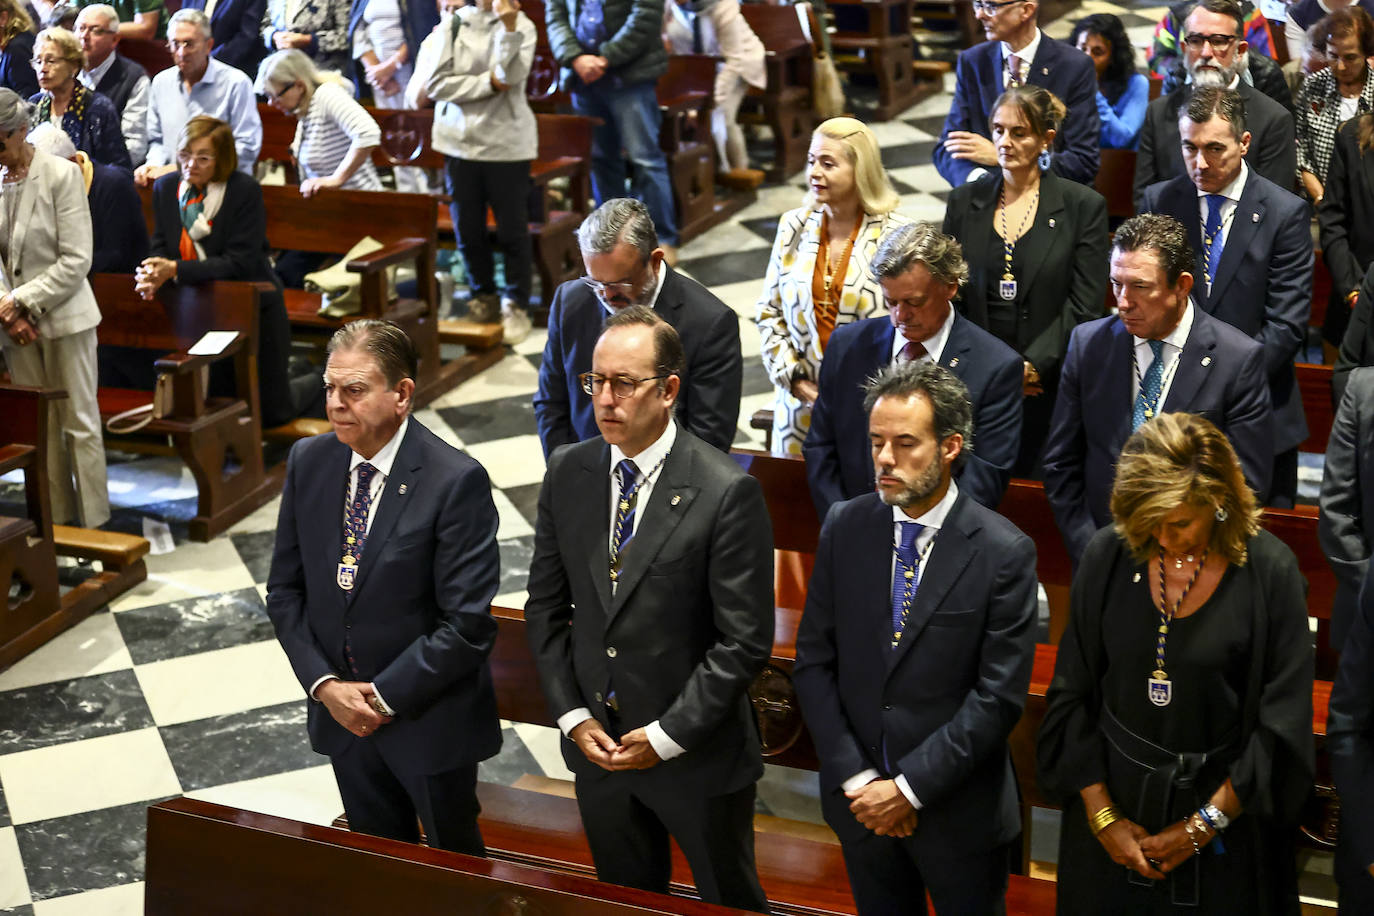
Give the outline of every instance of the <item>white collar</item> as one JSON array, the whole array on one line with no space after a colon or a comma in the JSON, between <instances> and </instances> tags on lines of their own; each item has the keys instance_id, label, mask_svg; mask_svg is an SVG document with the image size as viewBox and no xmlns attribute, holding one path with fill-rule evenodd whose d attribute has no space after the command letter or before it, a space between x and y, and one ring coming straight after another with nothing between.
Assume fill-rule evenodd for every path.
<instances>
[{"instance_id":1,"label":"white collar","mask_svg":"<svg viewBox=\"0 0 1374 916\"><path fill-rule=\"evenodd\" d=\"M83 75L86 75L90 81L90 88L94 88L103 78L113 65L118 52L113 49L103 62L90 71L83 71Z\"/></svg>"},{"instance_id":2,"label":"white collar","mask_svg":"<svg viewBox=\"0 0 1374 916\"><path fill-rule=\"evenodd\" d=\"M1031 41L1024 47L1018 51L1014 50L1007 41L999 42L1002 50L1002 58L1005 68L1008 57L1014 53L1024 64L1026 69L1023 73L1023 80L1029 73L1030 67L1038 51L1042 36L1042 32L1037 28Z\"/></svg>"},{"instance_id":3,"label":"white collar","mask_svg":"<svg viewBox=\"0 0 1374 916\"><path fill-rule=\"evenodd\" d=\"M1241 169L1234 180L1216 193L1227 200L1238 203L1244 189L1249 171L1247 163L1242 158ZM1199 189L1197 193L1199 199L1205 198L1210 193Z\"/></svg>"},{"instance_id":4,"label":"white collar","mask_svg":"<svg viewBox=\"0 0 1374 916\"><path fill-rule=\"evenodd\" d=\"M914 519L907 515L901 507L892 506L893 518L894 523L903 522L915 522L924 526L929 531L934 532L943 527L944 523L958 496L959 492L956 482L951 478L946 494L932 507L920 516Z\"/></svg>"},{"instance_id":5,"label":"white collar","mask_svg":"<svg viewBox=\"0 0 1374 916\"><path fill-rule=\"evenodd\" d=\"M1159 340L1170 345L1181 351L1189 336L1193 325L1195 316L1193 304L1190 297L1178 324L1171 332ZM1133 336L1135 348L1148 347L1150 339L1138 337Z\"/></svg>"},{"instance_id":6,"label":"white collar","mask_svg":"<svg viewBox=\"0 0 1374 916\"><path fill-rule=\"evenodd\" d=\"M942 356L943 349L947 342L955 318L954 309L951 303L946 319L935 333L928 338L919 342L924 346L931 361L938 363ZM893 341L891 359L895 362L907 343L907 339L894 328Z\"/></svg>"},{"instance_id":7,"label":"white collar","mask_svg":"<svg viewBox=\"0 0 1374 916\"><path fill-rule=\"evenodd\" d=\"M670 417L667 426L657 440L634 457L633 460L641 475L650 473L668 453L674 445L677 433L676 422ZM611 454L609 472L613 478L619 463L627 457L618 444L611 446Z\"/></svg>"},{"instance_id":8,"label":"white collar","mask_svg":"<svg viewBox=\"0 0 1374 916\"><path fill-rule=\"evenodd\" d=\"M660 263L656 276L656 281L653 293L649 301L643 305L651 309L656 309L656 304L664 284L668 268L666 263ZM610 308L600 297L593 293L608 316L616 314L616 311Z\"/></svg>"},{"instance_id":9,"label":"white collar","mask_svg":"<svg viewBox=\"0 0 1374 916\"><path fill-rule=\"evenodd\" d=\"M399 448L408 428L409 417L407 416L388 442L370 459L366 459L355 451L351 453L349 468L350 472L359 465L366 462L376 469L384 478L389 477Z\"/></svg>"}]
</instances>

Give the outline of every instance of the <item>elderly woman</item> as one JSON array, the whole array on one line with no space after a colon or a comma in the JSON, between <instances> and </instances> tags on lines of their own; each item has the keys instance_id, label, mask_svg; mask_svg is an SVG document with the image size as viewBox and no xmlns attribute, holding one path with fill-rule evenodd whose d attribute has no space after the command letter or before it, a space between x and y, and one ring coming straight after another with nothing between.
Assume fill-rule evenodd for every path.
<instances>
[{"instance_id":1,"label":"elderly woman","mask_svg":"<svg viewBox=\"0 0 1374 916\"><path fill-rule=\"evenodd\" d=\"M883 169L877 139L869 128L858 120L844 117L827 120L814 131L808 154L808 191L802 207L781 215L756 316L761 339L763 363L776 388L771 451L780 456L799 455L809 426L811 407L817 396L821 359L831 333L837 326L888 312L878 283L868 270L880 240L889 227L910 223L910 219L894 212L901 201Z\"/></svg>"},{"instance_id":2,"label":"elderly woman","mask_svg":"<svg viewBox=\"0 0 1374 916\"><path fill-rule=\"evenodd\" d=\"M1352 7L1334 12L1324 19L1321 32L1325 34L1328 66L1308 77L1300 90L1295 107L1295 128L1297 141L1299 176L1309 199L1318 203L1322 200L1330 161L1340 125L1374 108L1374 69L1369 66L1367 58L1374 56L1374 22L1363 9Z\"/></svg>"},{"instance_id":3,"label":"elderly woman","mask_svg":"<svg viewBox=\"0 0 1374 916\"><path fill-rule=\"evenodd\" d=\"M1073 326L1102 315L1107 284L1109 242L1106 200L1093 189L1062 178L1042 166L1066 111L1062 102L1044 88L1028 86L1006 90L995 102L989 124L1000 168L952 190L942 230L960 241L971 272L957 305L963 314L1020 353L1024 361L1024 418L1020 453L1012 472L1018 476L1037 476L1051 416L1059 373Z\"/></svg>"},{"instance_id":4,"label":"elderly woman","mask_svg":"<svg viewBox=\"0 0 1374 916\"><path fill-rule=\"evenodd\" d=\"M0 88L0 328L0 348L15 384L66 390L68 397L51 401L46 460L54 521L96 528L110 518L100 417L97 401L97 327L101 314L86 279L92 256L92 225L80 168L75 164L37 150L26 141L31 107L11 90Z\"/></svg>"},{"instance_id":5,"label":"elderly woman","mask_svg":"<svg viewBox=\"0 0 1374 916\"><path fill-rule=\"evenodd\" d=\"M1313 660L1303 579L1291 550L1260 527L1260 511L1227 438L1209 421L1190 414L1164 414L1145 423L1123 446L1111 499L1114 527L1102 530L1089 542L1073 585L1071 616L1059 650L1038 745L1041 787L1063 803L1060 835L1058 913L1102 913L1106 900L1113 914L1297 914L1299 910L1292 840L1295 821L1314 774L1314 746L1311 733Z\"/></svg>"},{"instance_id":6,"label":"elderly woman","mask_svg":"<svg viewBox=\"0 0 1374 916\"><path fill-rule=\"evenodd\" d=\"M33 22L26 10L25 5L17 0L0 0L0 87L8 88L27 99L39 90L38 82L31 65L34 47Z\"/></svg>"},{"instance_id":7,"label":"elderly woman","mask_svg":"<svg viewBox=\"0 0 1374 916\"><path fill-rule=\"evenodd\" d=\"M239 172L232 129L224 122L202 114L189 120L177 141L179 173L159 177L153 189L155 223L149 254L136 273L136 289L147 300L166 282L193 284L214 279L272 283L278 289L260 295L258 366L260 401L264 428L281 424L295 416L297 399L292 395L287 370L290 346L290 330L280 290L267 255L264 207L261 188L251 177Z\"/></svg>"},{"instance_id":8,"label":"elderly woman","mask_svg":"<svg viewBox=\"0 0 1374 916\"><path fill-rule=\"evenodd\" d=\"M1099 13L1081 18L1074 26L1069 41L1092 59L1098 79L1097 106L1101 126L1100 147L1114 149L1136 149L1149 101L1148 78L1136 71L1133 49L1121 20L1113 14Z\"/></svg>"},{"instance_id":9,"label":"elderly woman","mask_svg":"<svg viewBox=\"0 0 1374 916\"><path fill-rule=\"evenodd\" d=\"M350 0L267 0L260 29L266 48L270 51L297 49L311 57L320 69L344 73L350 72L352 57L352 43L349 37Z\"/></svg>"},{"instance_id":10,"label":"elderly woman","mask_svg":"<svg viewBox=\"0 0 1374 916\"><path fill-rule=\"evenodd\" d=\"M83 67L83 55L80 42L72 32L62 28L49 28L40 32L35 40L33 63L41 90L29 99L35 104L32 126L49 122L61 127L71 138L77 149L85 152L98 164L118 166L132 171L133 167L122 133L119 112L108 98L88 88L76 79Z\"/></svg>"}]
</instances>

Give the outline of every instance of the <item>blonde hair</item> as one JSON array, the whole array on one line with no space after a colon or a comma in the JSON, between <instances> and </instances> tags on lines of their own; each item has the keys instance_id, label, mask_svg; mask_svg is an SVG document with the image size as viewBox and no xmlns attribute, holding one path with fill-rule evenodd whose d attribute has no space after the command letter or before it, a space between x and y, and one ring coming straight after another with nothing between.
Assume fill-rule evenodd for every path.
<instances>
[{"instance_id":1,"label":"blonde hair","mask_svg":"<svg viewBox=\"0 0 1374 916\"><path fill-rule=\"evenodd\" d=\"M303 110L307 108L315 90L325 83L334 82L348 89L350 96L354 93L352 84L337 71L320 71L310 57L298 49L278 50L266 58L260 64L255 83L255 91L261 94L279 94L298 81L303 85L304 91L297 109Z\"/></svg>"},{"instance_id":2,"label":"blonde hair","mask_svg":"<svg viewBox=\"0 0 1374 916\"><path fill-rule=\"evenodd\" d=\"M8 13L9 18L3 31L0 35L0 48L7 46L9 41L21 33L31 31L34 24L23 4L15 0L0 0L0 14Z\"/></svg>"},{"instance_id":3,"label":"blonde hair","mask_svg":"<svg viewBox=\"0 0 1374 916\"><path fill-rule=\"evenodd\" d=\"M73 32L59 26L53 26L42 30L36 35L34 45L37 54L44 43L51 43L57 47L63 59L68 62L76 63L79 71L83 62L83 52L79 41Z\"/></svg>"},{"instance_id":4,"label":"blonde hair","mask_svg":"<svg viewBox=\"0 0 1374 916\"><path fill-rule=\"evenodd\" d=\"M814 131L813 138L822 137L836 141L841 147L847 160L854 170L856 187L862 209L868 216L888 214L900 205L900 196L893 187L883 167L878 140L869 127L857 119L846 117L836 117L822 122ZM805 201L810 208L816 206L813 194L809 190Z\"/></svg>"},{"instance_id":5,"label":"blonde hair","mask_svg":"<svg viewBox=\"0 0 1374 916\"><path fill-rule=\"evenodd\" d=\"M1137 562L1145 562L1160 550L1154 532L1167 514L1185 505L1225 513L1213 522L1209 548L1237 566L1246 562L1246 543L1260 528L1261 508L1245 480L1238 458L1228 439L1216 426L1202 416L1185 413L1167 413L1148 421L1127 440L1117 465L1110 505L1116 531L1128 544Z\"/></svg>"}]
</instances>

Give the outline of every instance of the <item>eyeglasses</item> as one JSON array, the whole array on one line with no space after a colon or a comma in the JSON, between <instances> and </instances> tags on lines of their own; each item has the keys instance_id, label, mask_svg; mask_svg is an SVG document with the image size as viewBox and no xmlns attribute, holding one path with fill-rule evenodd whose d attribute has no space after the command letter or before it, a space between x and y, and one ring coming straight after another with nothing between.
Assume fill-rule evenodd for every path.
<instances>
[{"instance_id":1,"label":"eyeglasses","mask_svg":"<svg viewBox=\"0 0 1374 916\"><path fill-rule=\"evenodd\" d=\"M90 35L98 37L106 35L114 34L115 30L89 25L78 25L75 30L76 35Z\"/></svg>"},{"instance_id":2,"label":"eyeglasses","mask_svg":"<svg viewBox=\"0 0 1374 916\"><path fill-rule=\"evenodd\" d=\"M1235 35L1219 34L1206 35L1195 33L1190 33L1184 37L1185 44L1191 49L1195 51L1201 50L1204 43L1209 44L1214 51L1223 51L1229 47L1237 40Z\"/></svg>"},{"instance_id":3,"label":"eyeglasses","mask_svg":"<svg viewBox=\"0 0 1374 916\"><path fill-rule=\"evenodd\" d=\"M636 293L636 286L634 282L626 281L607 283L602 283L584 275L581 281L596 294L604 297L619 294L630 297Z\"/></svg>"},{"instance_id":4,"label":"eyeglasses","mask_svg":"<svg viewBox=\"0 0 1374 916\"><path fill-rule=\"evenodd\" d=\"M1017 3L1025 2L1025 0L1001 0L1001 2L995 2L995 0L973 0L972 5L975 13L980 12L986 13L990 15L994 15L1004 8Z\"/></svg>"},{"instance_id":5,"label":"eyeglasses","mask_svg":"<svg viewBox=\"0 0 1374 916\"><path fill-rule=\"evenodd\" d=\"M194 155L184 152L179 152L177 156L178 162L183 165L191 163L201 167L208 167L215 163L215 157L206 155Z\"/></svg>"},{"instance_id":6,"label":"eyeglasses","mask_svg":"<svg viewBox=\"0 0 1374 916\"><path fill-rule=\"evenodd\" d=\"M187 40L168 39L168 48L174 53L180 50L194 50L204 43L204 39L198 38L197 39Z\"/></svg>"},{"instance_id":7,"label":"eyeglasses","mask_svg":"<svg viewBox=\"0 0 1374 916\"><path fill-rule=\"evenodd\" d=\"M265 86L265 94L270 102L279 102L283 99L285 95L297 86L297 82L293 81L281 90L276 92Z\"/></svg>"},{"instance_id":8,"label":"eyeglasses","mask_svg":"<svg viewBox=\"0 0 1374 916\"><path fill-rule=\"evenodd\" d=\"M33 69L38 70L50 68L68 62L65 58L33 58L30 62Z\"/></svg>"},{"instance_id":9,"label":"eyeglasses","mask_svg":"<svg viewBox=\"0 0 1374 916\"><path fill-rule=\"evenodd\" d=\"M667 378L669 374L658 375L644 378L635 378L627 376L620 376L606 377L593 372L586 372L578 376L582 389L587 395L594 396L599 395L605 385L609 382L613 395L618 399L625 399L633 396L641 384L647 381L661 380Z\"/></svg>"}]
</instances>

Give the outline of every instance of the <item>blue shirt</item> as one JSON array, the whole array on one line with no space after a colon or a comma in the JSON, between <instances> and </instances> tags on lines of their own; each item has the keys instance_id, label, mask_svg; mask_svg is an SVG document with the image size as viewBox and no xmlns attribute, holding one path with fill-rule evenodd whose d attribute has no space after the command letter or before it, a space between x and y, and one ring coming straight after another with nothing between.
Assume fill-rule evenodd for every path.
<instances>
[{"instance_id":1,"label":"blue shirt","mask_svg":"<svg viewBox=\"0 0 1374 916\"><path fill-rule=\"evenodd\" d=\"M231 126L238 158L238 170L250 176L262 146L262 127L251 82L244 73L211 58L202 79L187 91L178 68L171 67L155 75L149 87L147 164L157 166L175 163L177 138L185 125L193 116L204 114L224 120Z\"/></svg>"},{"instance_id":2,"label":"blue shirt","mask_svg":"<svg viewBox=\"0 0 1374 916\"><path fill-rule=\"evenodd\" d=\"M1149 83L1147 78L1139 73L1132 73L1126 88L1114 104L1108 102L1100 89L1096 96L1099 118L1101 123L1100 147L1110 149L1136 149L1145 118L1149 101Z\"/></svg>"}]
</instances>

